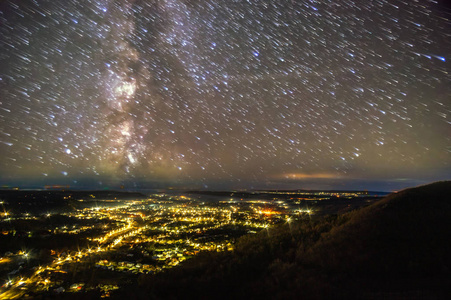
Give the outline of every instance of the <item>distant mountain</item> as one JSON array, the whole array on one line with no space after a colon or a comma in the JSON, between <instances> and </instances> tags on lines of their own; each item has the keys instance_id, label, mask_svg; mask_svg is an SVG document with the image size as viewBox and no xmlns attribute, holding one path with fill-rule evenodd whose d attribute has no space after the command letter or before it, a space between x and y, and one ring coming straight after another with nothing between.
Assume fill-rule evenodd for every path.
<instances>
[{"instance_id":1,"label":"distant mountain","mask_svg":"<svg viewBox=\"0 0 451 300\"><path fill-rule=\"evenodd\" d=\"M71 211L77 208L81 208L81 203L77 200L83 200L89 202L94 202L98 200L124 200L145 199L148 197L140 192L117 191L106 190L102 191L55 190L0 190L0 200L9 212L16 213L21 213L25 212L34 213L38 213L54 211ZM82 204L86 206L86 202Z\"/></svg>"},{"instance_id":2,"label":"distant mountain","mask_svg":"<svg viewBox=\"0 0 451 300\"><path fill-rule=\"evenodd\" d=\"M301 195L308 194L313 195L317 193L323 194L344 193L351 193L361 195L375 195L384 196L389 194L389 192L379 191L368 191L364 190L360 191L356 190L302 190L300 189L296 190L269 190L247 191L215 191L205 190L191 191L187 191L184 193L214 196L245 198L262 197L273 198L275 193L278 198L282 198L286 195L286 198L292 197L297 195Z\"/></svg>"},{"instance_id":3,"label":"distant mountain","mask_svg":"<svg viewBox=\"0 0 451 300\"><path fill-rule=\"evenodd\" d=\"M12 190L0 189L0 199L5 200L18 200L27 198L32 199L36 199L40 198L47 199L68 199L68 198L77 200L80 199L93 199L104 200L117 199L121 200L138 199L145 199L147 196L139 192L120 191L108 190L70 190L58 189L54 190L50 189L46 190Z\"/></svg>"},{"instance_id":4,"label":"distant mountain","mask_svg":"<svg viewBox=\"0 0 451 300\"><path fill-rule=\"evenodd\" d=\"M154 276L141 276L138 285L115 296L119 298L129 297L149 299L300 299L447 299L451 294L451 181L446 181L409 189L390 195L372 205L343 215L329 216L320 220L307 219L264 230L257 234L243 237L238 240L233 253L206 253L188 261L182 266Z\"/></svg>"}]
</instances>

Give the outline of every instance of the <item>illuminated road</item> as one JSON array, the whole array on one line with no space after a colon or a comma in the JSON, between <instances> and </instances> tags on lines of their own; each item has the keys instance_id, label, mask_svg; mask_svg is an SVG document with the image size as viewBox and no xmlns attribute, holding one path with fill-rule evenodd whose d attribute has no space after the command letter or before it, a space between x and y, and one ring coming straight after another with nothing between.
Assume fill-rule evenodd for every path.
<instances>
[{"instance_id":1,"label":"illuminated road","mask_svg":"<svg viewBox=\"0 0 451 300\"><path fill-rule=\"evenodd\" d=\"M39 267L37 271L29 278L22 278L16 282L6 287L0 289L0 300L7 299L18 299L24 296L30 289L34 288L41 283L47 285L51 282L47 280L42 280L40 274L47 270L54 270L59 265L66 263L78 263L74 259L96 254L102 252L110 250L119 244L125 238L129 238L142 232L147 227L143 226L134 226L129 221L128 225L122 228L108 232L102 238L98 239L103 246L99 246L95 248L87 248L79 251L74 258L69 255L63 257L59 257L45 267Z\"/></svg>"}]
</instances>

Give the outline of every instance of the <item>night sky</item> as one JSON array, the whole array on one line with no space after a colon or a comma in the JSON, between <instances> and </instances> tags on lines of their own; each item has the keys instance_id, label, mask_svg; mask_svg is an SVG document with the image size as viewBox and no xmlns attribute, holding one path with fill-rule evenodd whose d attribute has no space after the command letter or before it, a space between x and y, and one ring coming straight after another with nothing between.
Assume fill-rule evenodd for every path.
<instances>
[{"instance_id":1,"label":"night sky","mask_svg":"<svg viewBox=\"0 0 451 300\"><path fill-rule=\"evenodd\" d=\"M55 184L67 184L75 188L115 188L123 184L128 188L178 187L219 189L234 188L348 188L392 190L437 180L451 179L451 9L436 1L354 0L315 1L291 0L151 0L145 1L85 0L23 0L0 2L0 185L31 187Z\"/></svg>"}]
</instances>

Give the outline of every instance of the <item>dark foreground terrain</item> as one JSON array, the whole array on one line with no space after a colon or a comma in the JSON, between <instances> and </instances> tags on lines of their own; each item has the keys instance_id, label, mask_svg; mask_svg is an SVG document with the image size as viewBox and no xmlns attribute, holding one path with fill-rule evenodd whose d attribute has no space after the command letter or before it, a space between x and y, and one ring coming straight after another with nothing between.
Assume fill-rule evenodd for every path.
<instances>
[{"instance_id":1,"label":"dark foreground terrain","mask_svg":"<svg viewBox=\"0 0 451 300\"><path fill-rule=\"evenodd\" d=\"M405 190L389 196L367 207L346 214L329 216L319 220L307 218L298 222L288 222L273 228L264 229L259 234L242 237L237 243L233 252L215 253L206 253L186 262L182 266L154 276L142 275L136 284L114 295L118 299L302 299L449 299L451 292L451 182L438 182L433 184Z\"/></svg>"}]
</instances>

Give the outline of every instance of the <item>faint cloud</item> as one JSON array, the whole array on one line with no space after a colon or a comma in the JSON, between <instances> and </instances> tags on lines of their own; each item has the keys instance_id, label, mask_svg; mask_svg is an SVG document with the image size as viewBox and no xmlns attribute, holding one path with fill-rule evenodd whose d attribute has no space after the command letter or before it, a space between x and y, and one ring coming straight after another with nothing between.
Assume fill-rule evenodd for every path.
<instances>
[{"instance_id":1,"label":"faint cloud","mask_svg":"<svg viewBox=\"0 0 451 300\"><path fill-rule=\"evenodd\" d=\"M297 180L310 179L334 179L341 178L340 176L335 173L330 173L325 172L321 173L284 173L276 176L276 178L283 179Z\"/></svg>"}]
</instances>

